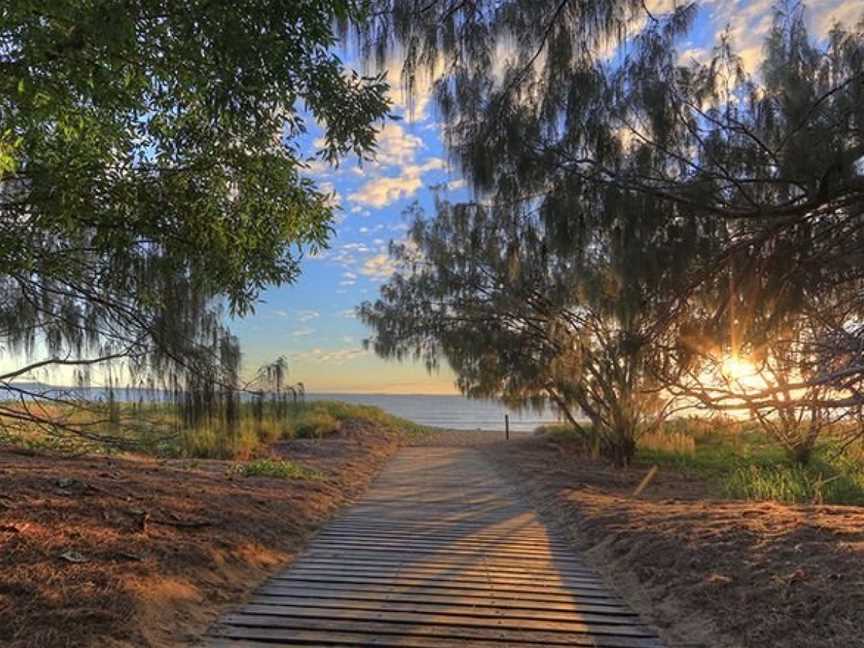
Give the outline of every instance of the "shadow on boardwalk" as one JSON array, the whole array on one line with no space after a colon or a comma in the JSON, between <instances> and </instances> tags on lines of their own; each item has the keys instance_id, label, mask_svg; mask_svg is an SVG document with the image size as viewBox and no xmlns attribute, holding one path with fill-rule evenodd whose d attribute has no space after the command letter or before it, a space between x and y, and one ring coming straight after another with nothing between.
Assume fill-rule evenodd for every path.
<instances>
[{"instance_id":1,"label":"shadow on boardwalk","mask_svg":"<svg viewBox=\"0 0 864 648\"><path fill-rule=\"evenodd\" d=\"M465 447L414 447L403 449L384 470L366 496L324 528L290 568L267 581L245 605L226 615L210 631L207 646L307 645L386 646L589 646L615 648L660 648L655 630L641 624L634 612L602 582L562 540L552 536L530 508L516 497L478 451Z\"/></svg>"}]
</instances>

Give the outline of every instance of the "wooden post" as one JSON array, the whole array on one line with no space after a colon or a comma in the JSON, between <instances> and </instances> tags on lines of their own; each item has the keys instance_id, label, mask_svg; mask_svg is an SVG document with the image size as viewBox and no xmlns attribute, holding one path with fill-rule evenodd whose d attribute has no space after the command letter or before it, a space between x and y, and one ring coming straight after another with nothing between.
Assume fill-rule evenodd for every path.
<instances>
[{"instance_id":1,"label":"wooden post","mask_svg":"<svg viewBox=\"0 0 864 648\"><path fill-rule=\"evenodd\" d=\"M509 431L509 415L505 413L505 439L508 441L510 436Z\"/></svg>"}]
</instances>

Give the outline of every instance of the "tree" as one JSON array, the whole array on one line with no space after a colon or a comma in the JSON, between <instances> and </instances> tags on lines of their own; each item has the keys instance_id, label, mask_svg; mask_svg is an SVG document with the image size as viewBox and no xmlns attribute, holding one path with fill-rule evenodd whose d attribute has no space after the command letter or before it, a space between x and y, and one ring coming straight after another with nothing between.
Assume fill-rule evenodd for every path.
<instances>
[{"instance_id":1,"label":"tree","mask_svg":"<svg viewBox=\"0 0 864 648\"><path fill-rule=\"evenodd\" d=\"M0 7L0 253L0 335L5 353L30 355L32 361L0 376L0 386L31 399L40 394L28 393L16 380L46 366L72 365L85 379L89 368L107 362L124 363L134 379L184 389L203 371L218 385L234 382L239 355L224 326L220 303L238 315L250 312L262 287L295 280L303 253L327 245L333 213L327 197L303 176L304 160L296 141L312 118L325 129L322 157L334 163L348 152L364 156L373 150L377 123L387 116L386 83L379 77L366 78L348 71L333 52L335 19L361 19L362 3L347 0L211 3L202 1L146 0L97 2L13 0Z\"/></svg>"},{"instance_id":2,"label":"tree","mask_svg":"<svg viewBox=\"0 0 864 648\"><path fill-rule=\"evenodd\" d=\"M681 289L688 258L698 246L693 244L702 234L697 227L666 227L651 201L623 194L608 197L605 216L611 228L581 228L571 222L569 232L562 229L561 208L577 218L586 207L575 200L564 205L546 201L534 215L494 205L438 203L436 218L427 220L418 213L406 243L392 248L401 268L382 288L379 301L361 305L360 318L373 329L372 347L381 357L423 359L431 370L444 357L457 375L457 386L470 398L497 398L514 407L538 406L549 401L583 434L590 435L579 419L586 416L603 453L621 467L631 462L639 435L657 427L676 406L653 377L668 370L667 302L669 294Z\"/></svg>"},{"instance_id":3,"label":"tree","mask_svg":"<svg viewBox=\"0 0 864 648\"><path fill-rule=\"evenodd\" d=\"M864 360L861 356L862 278L864 199L864 43L863 30L836 25L823 48L814 45L806 30L802 5L780 2L766 44L764 62L756 77L747 73L726 34L707 63L681 62L675 45L694 17L694 5L683 5L667 13L651 13L638 2L432 2L428 12L409 0L390 0L376 27L361 30L371 54L395 43L406 52L404 74L409 81L422 70L443 69L434 93L444 122L449 150L482 201L527 213L543 204L591 204L591 210L558 210L559 225L547 229L551 238L572 225L601 231L610 229L608 201L642 196L667 216L653 224L661 231L695 221L713 252L683 255L691 264L685 289L669 296L670 374L655 379L673 389L681 376L698 376L697 363L720 363L728 353L751 349L758 360L772 348L777 355L775 379L797 382L780 414L777 405L780 383L761 395L760 415L801 420L803 413L820 430L828 409L833 420L861 402ZM796 455L807 457L809 440L802 445L776 434ZM747 395L738 384L733 391L739 409L750 411L740 398ZM720 407L715 393L701 392L699 401ZM612 52L602 50L602 38L611 36Z\"/></svg>"}]
</instances>

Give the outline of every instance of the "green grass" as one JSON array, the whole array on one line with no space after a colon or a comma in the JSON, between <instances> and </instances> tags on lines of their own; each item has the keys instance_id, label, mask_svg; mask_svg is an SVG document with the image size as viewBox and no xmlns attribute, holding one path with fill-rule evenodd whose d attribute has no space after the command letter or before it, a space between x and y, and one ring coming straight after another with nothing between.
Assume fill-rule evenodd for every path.
<instances>
[{"instance_id":1,"label":"green grass","mask_svg":"<svg viewBox=\"0 0 864 648\"><path fill-rule=\"evenodd\" d=\"M864 463L852 454L841 454L830 442L818 450L809 464L804 466L791 462L783 450L763 434L744 425L729 429L717 428L706 430L701 428L687 432L686 426L679 425L678 433L689 434L694 440L694 449L692 453L641 447L636 457L642 463L666 466L704 478L715 494L733 499L766 500L790 503L824 503L864 505Z\"/></svg>"},{"instance_id":2,"label":"green grass","mask_svg":"<svg viewBox=\"0 0 864 648\"><path fill-rule=\"evenodd\" d=\"M713 495L724 498L793 503L823 503L864 505L864 441L842 452L829 438L806 467L791 462L785 452L752 424L739 422L722 425L707 420L682 418L671 421L660 430L641 439L636 458L637 463L670 468L705 481ZM567 425L558 425L545 428L546 436L554 440L580 442L589 449L591 444Z\"/></svg>"},{"instance_id":3,"label":"green grass","mask_svg":"<svg viewBox=\"0 0 864 648\"><path fill-rule=\"evenodd\" d=\"M230 476L253 477L263 477L285 479L318 480L323 479L323 473L305 467L294 462L282 459L262 458L250 462L233 465L228 472Z\"/></svg>"}]
</instances>

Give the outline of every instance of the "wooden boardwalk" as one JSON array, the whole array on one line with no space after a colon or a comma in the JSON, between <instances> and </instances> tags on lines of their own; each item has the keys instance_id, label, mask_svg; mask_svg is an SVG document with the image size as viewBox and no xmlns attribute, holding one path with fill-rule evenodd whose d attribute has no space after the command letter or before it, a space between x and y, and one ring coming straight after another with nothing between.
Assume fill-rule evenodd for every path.
<instances>
[{"instance_id":1,"label":"wooden boardwalk","mask_svg":"<svg viewBox=\"0 0 864 648\"><path fill-rule=\"evenodd\" d=\"M572 549L549 533L529 508L509 494L508 487L474 449L425 447L403 449L385 469L364 498L324 528L290 568L265 582L245 605L226 615L209 632L206 645L223 648L278 646L401 646L417 648L531 646L585 646L615 648L661 648L656 632L641 624L637 616L597 578Z\"/></svg>"}]
</instances>

